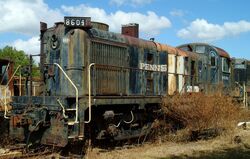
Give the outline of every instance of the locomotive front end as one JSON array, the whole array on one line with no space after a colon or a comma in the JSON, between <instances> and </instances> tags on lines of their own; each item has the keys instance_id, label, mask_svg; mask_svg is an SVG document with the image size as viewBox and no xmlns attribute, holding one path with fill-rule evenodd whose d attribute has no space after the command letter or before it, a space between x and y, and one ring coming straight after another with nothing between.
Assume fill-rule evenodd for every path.
<instances>
[{"instance_id":1,"label":"locomotive front end","mask_svg":"<svg viewBox=\"0 0 250 159\"><path fill-rule=\"evenodd\" d=\"M41 77L44 81L43 86L43 93L39 96L20 96L13 97L13 108L10 125L10 133L13 138L24 140L28 143L34 143L39 142L46 145L52 145L62 147L66 146L68 142L68 139L83 139L84 135L84 112L87 108L86 98L79 98L86 95L88 66L89 65L85 60L89 58L86 53L89 51L89 43L87 31L90 27L90 18L65 17L65 22L55 23L54 27L46 29L47 28L45 23L41 23L41 62L40 66L41 73Z\"/></svg>"}]
</instances>

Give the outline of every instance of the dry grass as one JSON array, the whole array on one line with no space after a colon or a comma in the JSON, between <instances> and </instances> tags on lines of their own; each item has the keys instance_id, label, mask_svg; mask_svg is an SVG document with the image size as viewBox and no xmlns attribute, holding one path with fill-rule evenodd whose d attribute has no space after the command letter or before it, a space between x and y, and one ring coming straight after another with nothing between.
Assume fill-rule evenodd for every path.
<instances>
[{"instance_id":1,"label":"dry grass","mask_svg":"<svg viewBox=\"0 0 250 159\"><path fill-rule=\"evenodd\" d=\"M238 121L245 119L249 117L249 112L243 112L238 103L234 102L233 98L219 94L207 95L200 93L195 93L191 94L176 95L172 97L166 97L163 102L162 107L168 120L171 124L171 130L176 132L177 130L178 135L174 134L174 137L178 140L190 140L193 136L195 132L208 132L208 134L216 134L218 135L222 133L222 130L228 131L232 131L236 126Z\"/></svg>"},{"instance_id":2,"label":"dry grass","mask_svg":"<svg viewBox=\"0 0 250 159\"><path fill-rule=\"evenodd\" d=\"M226 158L224 159L233 158L243 158L240 156L245 156L250 154L249 149L244 148L244 146L238 144L234 144L232 141L233 139L229 136L222 135L211 140L203 140L195 142L179 143L172 142L154 143L146 144L136 147L129 149L125 148L121 149L110 150L106 150L95 148L90 151L86 157L86 158L97 159L125 159L129 158L134 159L154 159L159 158L163 159L176 158L205 158L209 159L214 158ZM242 130L239 132L244 134L240 135L246 137L244 138L249 138L250 136L249 132L246 132ZM242 151L246 150L247 152ZM235 135L238 133L234 134Z\"/></svg>"},{"instance_id":3,"label":"dry grass","mask_svg":"<svg viewBox=\"0 0 250 159\"><path fill-rule=\"evenodd\" d=\"M245 149L245 147L234 143L234 135L241 136L244 141L249 139L249 131L239 130L235 129L239 121L250 121L250 116L249 111L242 109L239 104L234 102L233 98L228 97L220 94L208 95L198 93L196 94L191 94L177 95L165 98L162 105L165 115L165 120L156 120L154 124L156 138L156 142L139 146L132 149L128 149L124 148L120 150L105 151L95 148L87 152L86 158L94 158L92 159L101 158L105 159L108 158L131 158L135 159L142 158L218 158L228 158L233 156L233 158L243 158L250 153L249 149ZM205 130L217 130L219 136L211 140L201 140L196 142L176 143L176 141L189 141L191 138L192 132L201 132ZM173 142L167 142L169 141L175 141ZM247 140L246 143L250 142Z\"/></svg>"}]
</instances>

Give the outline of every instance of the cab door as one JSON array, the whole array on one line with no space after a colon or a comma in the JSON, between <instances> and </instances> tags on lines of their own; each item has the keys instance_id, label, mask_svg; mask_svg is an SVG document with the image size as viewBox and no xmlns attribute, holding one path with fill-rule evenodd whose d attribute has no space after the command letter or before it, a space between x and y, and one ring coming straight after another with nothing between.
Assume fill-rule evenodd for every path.
<instances>
[{"instance_id":1,"label":"cab door","mask_svg":"<svg viewBox=\"0 0 250 159\"><path fill-rule=\"evenodd\" d=\"M218 71L219 67L219 61L218 63L219 57L217 53L214 49L210 49L209 54L209 58L210 70L209 83L214 84L218 84L218 79L219 69Z\"/></svg>"},{"instance_id":2,"label":"cab door","mask_svg":"<svg viewBox=\"0 0 250 159\"><path fill-rule=\"evenodd\" d=\"M152 50L145 49L144 52L144 62L146 65L145 77L146 87L144 88L146 88L145 92L146 90L146 95L154 95L155 91L154 86L155 88L154 84L154 80L155 72L154 67L153 67L157 60L156 59L156 53Z\"/></svg>"}]
</instances>

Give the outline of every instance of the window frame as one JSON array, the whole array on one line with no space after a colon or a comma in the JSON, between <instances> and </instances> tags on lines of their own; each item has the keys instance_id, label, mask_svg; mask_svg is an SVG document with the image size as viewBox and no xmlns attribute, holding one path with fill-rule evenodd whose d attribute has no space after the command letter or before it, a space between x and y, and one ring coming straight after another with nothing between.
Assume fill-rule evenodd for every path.
<instances>
[{"instance_id":1,"label":"window frame","mask_svg":"<svg viewBox=\"0 0 250 159\"><path fill-rule=\"evenodd\" d=\"M195 52L198 53L203 54L206 53L206 46L204 45L196 45L195 48ZM198 52L197 49L197 48L201 48L201 47L205 49L203 50L201 51L203 52Z\"/></svg>"},{"instance_id":2,"label":"window frame","mask_svg":"<svg viewBox=\"0 0 250 159\"><path fill-rule=\"evenodd\" d=\"M210 66L214 68L215 67L218 65L218 60L217 62L218 58L217 53L213 50L212 50L209 52L210 56ZM214 59L214 60L212 63L212 59ZM214 62L214 65L211 64Z\"/></svg>"},{"instance_id":3,"label":"window frame","mask_svg":"<svg viewBox=\"0 0 250 159\"><path fill-rule=\"evenodd\" d=\"M225 57L221 57L222 65L222 72L229 73L231 73L230 63L229 59ZM227 70L224 69L225 63L227 63Z\"/></svg>"}]
</instances>

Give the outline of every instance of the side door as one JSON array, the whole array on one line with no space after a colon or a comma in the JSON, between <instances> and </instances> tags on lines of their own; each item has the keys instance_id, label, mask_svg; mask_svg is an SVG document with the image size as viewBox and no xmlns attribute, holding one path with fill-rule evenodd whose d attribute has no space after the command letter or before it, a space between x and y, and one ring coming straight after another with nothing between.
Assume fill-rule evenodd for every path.
<instances>
[{"instance_id":1,"label":"side door","mask_svg":"<svg viewBox=\"0 0 250 159\"><path fill-rule=\"evenodd\" d=\"M217 53L214 49L210 48L209 51L209 63L210 69L209 74L210 72L209 79L209 83L214 84L218 84L218 81L219 77L218 79L219 69L219 57Z\"/></svg>"}]
</instances>

